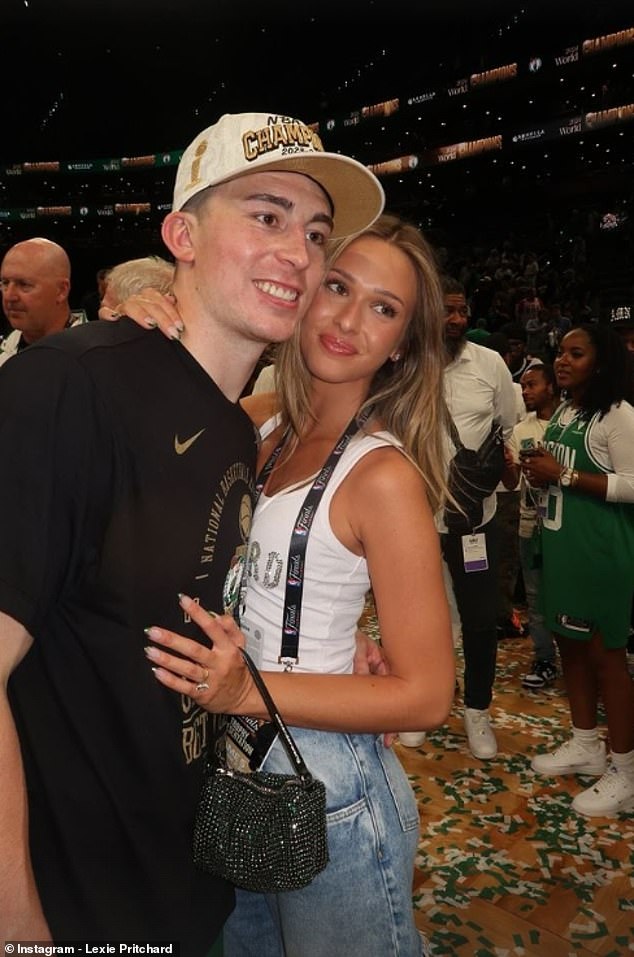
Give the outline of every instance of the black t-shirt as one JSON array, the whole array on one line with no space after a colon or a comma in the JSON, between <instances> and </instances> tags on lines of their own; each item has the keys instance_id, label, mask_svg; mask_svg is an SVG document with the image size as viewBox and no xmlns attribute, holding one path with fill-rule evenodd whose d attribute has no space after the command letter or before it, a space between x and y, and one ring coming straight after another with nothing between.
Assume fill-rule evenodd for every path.
<instances>
[{"instance_id":1,"label":"black t-shirt","mask_svg":"<svg viewBox=\"0 0 634 957\"><path fill-rule=\"evenodd\" d=\"M5 364L0 373L0 500L3 512L0 540L0 609L22 623L34 637L33 646L10 680L10 698L23 752L29 800L31 855L44 910L55 940L100 939L179 940L182 955L202 956L214 941L233 904L233 891L224 882L196 870L191 863L191 836L210 718L192 702L158 685L143 651L146 627L154 623L205 640L179 608L177 593L186 592L210 610L222 611L222 583L233 557L246 546L250 524L255 447L253 426L240 407L229 402L181 344L142 330L126 319L116 323L93 323L46 339Z\"/></svg>"}]
</instances>

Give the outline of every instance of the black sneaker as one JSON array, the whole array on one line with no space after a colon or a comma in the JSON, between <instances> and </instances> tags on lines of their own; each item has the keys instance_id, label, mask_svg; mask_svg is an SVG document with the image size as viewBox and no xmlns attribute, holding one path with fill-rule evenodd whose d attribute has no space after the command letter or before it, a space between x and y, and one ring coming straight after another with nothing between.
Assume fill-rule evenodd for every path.
<instances>
[{"instance_id":1,"label":"black sneaker","mask_svg":"<svg viewBox=\"0 0 634 957\"><path fill-rule=\"evenodd\" d=\"M558 676L558 671L555 663L549 659L536 659L533 664L531 672L523 677L522 681L522 685L525 689L532 690L540 690L544 688L549 687L554 683Z\"/></svg>"}]
</instances>

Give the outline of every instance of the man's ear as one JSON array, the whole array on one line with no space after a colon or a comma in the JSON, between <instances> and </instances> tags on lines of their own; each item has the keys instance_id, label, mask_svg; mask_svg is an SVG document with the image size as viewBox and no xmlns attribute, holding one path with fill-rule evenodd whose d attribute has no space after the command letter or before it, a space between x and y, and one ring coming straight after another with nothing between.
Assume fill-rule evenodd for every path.
<instances>
[{"instance_id":1,"label":"man's ear","mask_svg":"<svg viewBox=\"0 0 634 957\"><path fill-rule=\"evenodd\" d=\"M164 219L161 228L162 239L176 261L187 262L194 262L194 248L193 237L197 224L197 220L193 214L180 211L171 211Z\"/></svg>"},{"instance_id":2,"label":"man's ear","mask_svg":"<svg viewBox=\"0 0 634 957\"><path fill-rule=\"evenodd\" d=\"M67 301L69 296L70 288L70 280L65 278L58 280L58 292L56 297L56 301L60 304Z\"/></svg>"}]
</instances>

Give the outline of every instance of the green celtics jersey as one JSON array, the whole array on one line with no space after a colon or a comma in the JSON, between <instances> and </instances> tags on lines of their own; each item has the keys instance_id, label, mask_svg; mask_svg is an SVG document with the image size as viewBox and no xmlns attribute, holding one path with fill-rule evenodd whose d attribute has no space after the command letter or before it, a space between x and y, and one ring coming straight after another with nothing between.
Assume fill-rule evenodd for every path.
<instances>
[{"instance_id":1,"label":"green celtics jersey","mask_svg":"<svg viewBox=\"0 0 634 957\"><path fill-rule=\"evenodd\" d=\"M600 632L607 647L623 647L627 642L634 586L634 505L609 502L575 489L550 485L541 500L543 559L541 602L547 627L554 632L572 638L588 640L595 631ZM561 465L586 473L605 473L610 471L599 463L592 450L592 434L599 421L599 412L592 415L575 414L569 403L563 403L554 414L545 432L544 444Z\"/></svg>"}]
</instances>

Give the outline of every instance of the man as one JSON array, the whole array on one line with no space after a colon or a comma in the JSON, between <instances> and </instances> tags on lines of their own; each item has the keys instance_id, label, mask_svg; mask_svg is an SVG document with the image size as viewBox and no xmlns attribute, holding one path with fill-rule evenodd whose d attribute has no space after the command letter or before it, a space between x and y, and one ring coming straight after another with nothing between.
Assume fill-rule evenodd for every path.
<instances>
[{"instance_id":1,"label":"man","mask_svg":"<svg viewBox=\"0 0 634 957\"><path fill-rule=\"evenodd\" d=\"M634 318L632 304L615 306L611 311L610 318L611 326L620 336L624 343L631 361L630 366L631 371L634 378ZM633 604L629 637L627 651L631 669L634 662L634 602Z\"/></svg>"},{"instance_id":2,"label":"man","mask_svg":"<svg viewBox=\"0 0 634 957\"><path fill-rule=\"evenodd\" d=\"M550 305L548 309L548 319L547 319L549 330L547 335L548 345L552 359L556 355L559 343L563 337L572 327L572 322L571 318L563 313L560 303L556 302Z\"/></svg>"},{"instance_id":3,"label":"man","mask_svg":"<svg viewBox=\"0 0 634 957\"><path fill-rule=\"evenodd\" d=\"M497 754L497 743L489 722L489 711L495 674L497 645L496 625L498 596L498 538L495 522L496 496L494 492L483 501L483 520L470 536L449 532L441 515L437 518L443 557L449 570L456 605L461 620L464 657L464 721L470 750L477 759L490 759ZM499 353L468 341L466 337L469 313L463 285L451 277L444 277L443 284L446 312L445 336L447 349L447 364L445 374L445 396L461 441L466 448L478 449L488 435L494 420L502 425L505 439L509 438L516 419L516 401L511 374ZM418 744L412 734L398 737L407 746Z\"/></svg>"},{"instance_id":4,"label":"man","mask_svg":"<svg viewBox=\"0 0 634 957\"><path fill-rule=\"evenodd\" d=\"M512 377L513 381L519 384L522 376L529 364L530 358L527 354L527 335L524 326L518 322L512 322L504 325L500 330L506 337L508 341L508 364Z\"/></svg>"},{"instance_id":5,"label":"man","mask_svg":"<svg viewBox=\"0 0 634 957\"><path fill-rule=\"evenodd\" d=\"M94 321L100 318L99 314L99 310L101 303L106 291L106 286L109 270L108 268L99 268L95 274L96 288L89 291L84 295L81 301L81 306L87 317L88 321Z\"/></svg>"},{"instance_id":6,"label":"man","mask_svg":"<svg viewBox=\"0 0 634 957\"><path fill-rule=\"evenodd\" d=\"M497 634L499 640L524 637L525 629L514 606L514 601L520 566L518 536L520 504L519 477L508 469L496 488L496 520L499 538ZM512 351L510 341L505 333L501 331L491 335L482 345L497 350L510 370L512 359ZM516 403L516 423L525 417L526 411L520 383L513 378Z\"/></svg>"},{"instance_id":7,"label":"man","mask_svg":"<svg viewBox=\"0 0 634 957\"><path fill-rule=\"evenodd\" d=\"M359 162L325 151L313 130L288 116L227 115L197 136L184 153L177 171L173 207L162 225L162 237L176 264L174 289L187 329L181 342L139 328L128 319L90 324L30 347L0 372L0 437L13 454L0 471L0 498L12 504L0 538L0 673L10 697L0 703L0 935L2 939L176 941L183 957L203 957L217 938L233 904L233 889L217 878L195 870L191 861L192 824L200 789L204 753L211 733L206 714L189 695L180 699L160 686L147 671L144 629L156 620L199 641L201 637L179 610L177 593L188 592L207 608L222 610L224 573L244 551L249 531L255 457L253 426L236 402L266 343L287 338L306 309L324 274L326 240L366 228L381 211L384 198L379 182Z\"/></svg>"},{"instance_id":8,"label":"man","mask_svg":"<svg viewBox=\"0 0 634 957\"><path fill-rule=\"evenodd\" d=\"M515 306L515 319L524 329L529 319L538 316L543 308L543 304L534 286L520 287L520 297Z\"/></svg>"},{"instance_id":9,"label":"man","mask_svg":"<svg viewBox=\"0 0 634 957\"><path fill-rule=\"evenodd\" d=\"M611 310L610 325L621 337L634 363L634 322L633 307L630 305L620 305Z\"/></svg>"},{"instance_id":10,"label":"man","mask_svg":"<svg viewBox=\"0 0 634 957\"><path fill-rule=\"evenodd\" d=\"M97 318L108 319L119 318L120 314L117 310L120 304L133 295L149 288L164 294L171 293L174 280L174 264L157 256L148 256L129 260L119 263L107 272Z\"/></svg>"},{"instance_id":11,"label":"man","mask_svg":"<svg viewBox=\"0 0 634 957\"><path fill-rule=\"evenodd\" d=\"M521 378L522 393L527 412L526 417L515 426L509 444L514 463L514 474L520 483L519 553L528 609L529 630L534 650L534 661L530 672L523 677L522 686L529 690L540 690L553 684L558 675L555 644L551 633L545 626L537 602L541 573L539 561L539 541L537 524L537 489L531 489L519 468L520 456L542 445L545 429L558 403L559 392L552 367L534 360Z\"/></svg>"},{"instance_id":12,"label":"man","mask_svg":"<svg viewBox=\"0 0 634 957\"><path fill-rule=\"evenodd\" d=\"M0 287L4 312L13 330L0 344L0 365L28 346L44 337L85 321L84 316L72 314L69 305L70 281L70 260L64 249L56 243L44 238L34 238L17 243L7 251L0 267Z\"/></svg>"}]
</instances>

